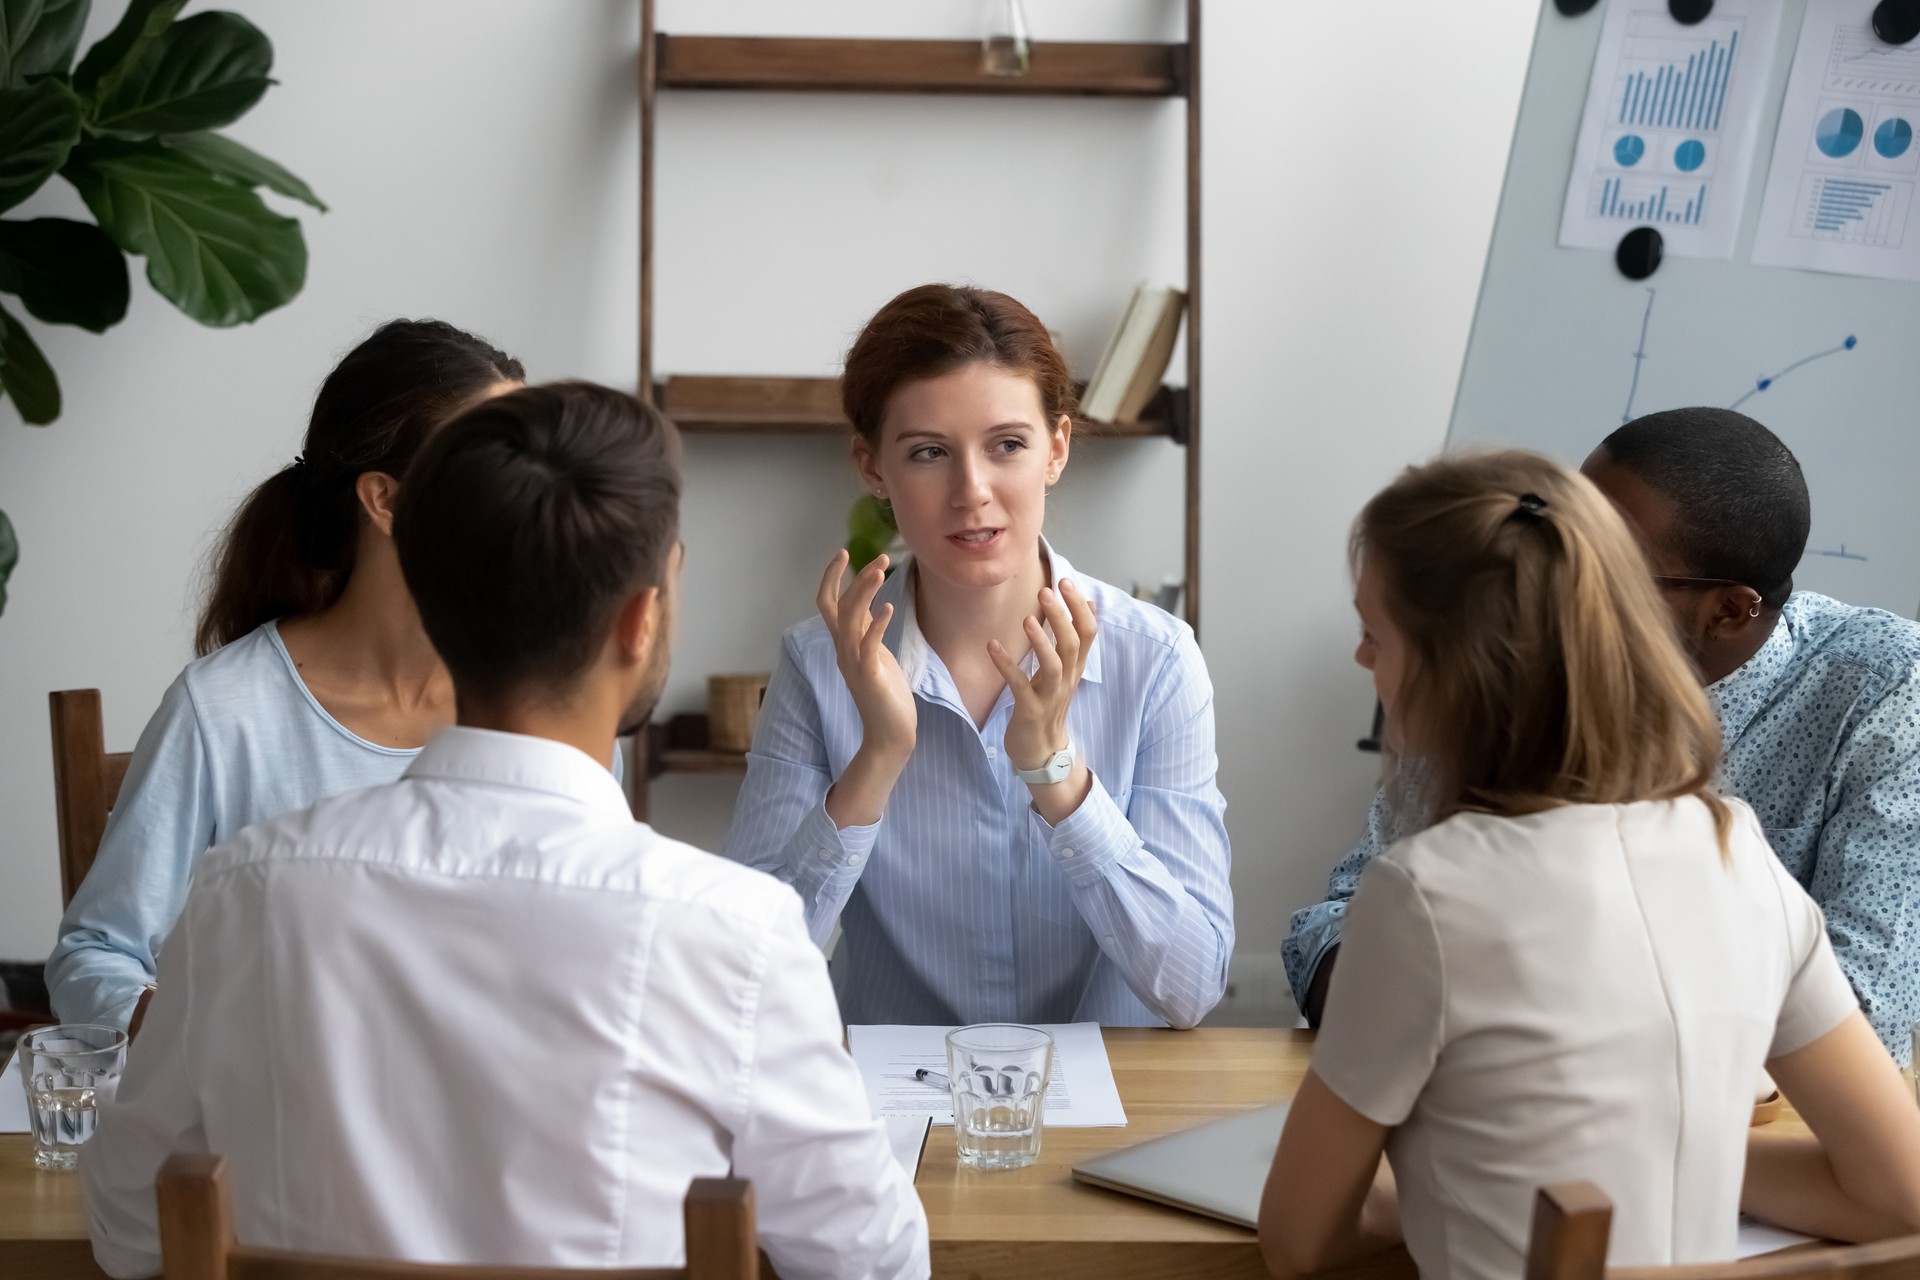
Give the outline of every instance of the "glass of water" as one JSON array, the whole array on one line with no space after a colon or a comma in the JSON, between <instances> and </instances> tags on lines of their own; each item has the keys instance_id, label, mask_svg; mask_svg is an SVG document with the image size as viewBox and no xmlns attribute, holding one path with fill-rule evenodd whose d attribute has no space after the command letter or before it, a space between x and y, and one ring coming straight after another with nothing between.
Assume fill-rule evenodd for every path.
<instances>
[{"instance_id":1,"label":"glass of water","mask_svg":"<svg viewBox=\"0 0 1920 1280\"><path fill-rule=\"evenodd\" d=\"M90 1024L64 1024L28 1032L20 1041L19 1050L35 1149L35 1166L46 1170L72 1170L78 1163L78 1147L92 1137L100 1104L113 1098L126 1061L127 1033L109 1026Z\"/></svg>"},{"instance_id":2,"label":"glass of water","mask_svg":"<svg viewBox=\"0 0 1920 1280\"><path fill-rule=\"evenodd\" d=\"M1035 1163L1041 1149L1045 1096L1050 1076L1053 1048L1052 1036L1041 1029L1011 1024L985 1024L955 1029L946 1038L958 1153L962 1163L986 1171L1024 1168Z\"/></svg>"}]
</instances>

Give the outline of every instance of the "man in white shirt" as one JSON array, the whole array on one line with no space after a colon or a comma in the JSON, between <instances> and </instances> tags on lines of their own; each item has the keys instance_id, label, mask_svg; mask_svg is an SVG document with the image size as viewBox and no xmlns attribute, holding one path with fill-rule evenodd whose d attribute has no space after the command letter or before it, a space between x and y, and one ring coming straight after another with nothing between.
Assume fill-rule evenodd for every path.
<instances>
[{"instance_id":1,"label":"man in white shirt","mask_svg":"<svg viewBox=\"0 0 1920 1280\"><path fill-rule=\"evenodd\" d=\"M334 798L248 830L207 854L160 961L158 992L120 1088L83 1157L95 1258L116 1278L159 1271L154 1177L170 1153L216 1151L230 1164L239 1237L254 1246L417 1261L592 1267L678 1265L685 1255L680 1204L692 1177L736 1175L753 1182L761 1243L785 1277L924 1277L930 1272L924 1211L871 1113L842 1036L824 962L790 887L636 825L608 768L616 732L644 721L665 682L672 585L678 571L678 441L664 419L626 395L582 383L520 389L472 408L432 440L410 469L396 515L396 545L423 622L456 684L460 724L429 743L399 782Z\"/></svg>"}]
</instances>

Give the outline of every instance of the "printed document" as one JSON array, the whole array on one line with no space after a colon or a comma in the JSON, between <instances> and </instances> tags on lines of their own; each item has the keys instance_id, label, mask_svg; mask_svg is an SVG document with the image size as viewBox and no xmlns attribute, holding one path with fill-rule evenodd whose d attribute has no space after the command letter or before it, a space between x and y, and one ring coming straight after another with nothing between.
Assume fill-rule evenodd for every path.
<instances>
[{"instance_id":1,"label":"printed document","mask_svg":"<svg viewBox=\"0 0 1920 1280\"><path fill-rule=\"evenodd\" d=\"M1606 8L1557 241L1562 247L1613 250L1628 231L1644 225L1660 230L1666 255L1724 259L1732 257L1751 176L1765 89L1782 20L1778 0L1718 0L1706 20L1687 26L1674 20L1664 0L1611 0Z\"/></svg>"},{"instance_id":2,"label":"printed document","mask_svg":"<svg viewBox=\"0 0 1920 1280\"><path fill-rule=\"evenodd\" d=\"M1755 263L1920 282L1920 213L1916 213L1915 184L1920 172L1920 39L1898 47L1881 41L1870 28L1876 0L1809 0L1780 118L1753 251Z\"/></svg>"},{"instance_id":3,"label":"printed document","mask_svg":"<svg viewBox=\"0 0 1920 1280\"><path fill-rule=\"evenodd\" d=\"M20 1057L17 1051L0 1072L0 1133L22 1133L31 1132Z\"/></svg>"},{"instance_id":4,"label":"printed document","mask_svg":"<svg viewBox=\"0 0 1920 1280\"><path fill-rule=\"evenodd\" d=\"M875 1116L931 1116L933 1124L952 1125L953 1116L950 1092L943 1084L916 1079L915 1072L923 1068L944 1078L948 1069L945 1034L954 1028L941 1026L859 1025L848 1027L849 1048L860 1070ZM1046 1127L1124 1127L1126 1120L1098 1023L1076 1024L1036 1024L1054 1037L1054 1053L1045 1106Z\"/></svg>"}]
</instances>

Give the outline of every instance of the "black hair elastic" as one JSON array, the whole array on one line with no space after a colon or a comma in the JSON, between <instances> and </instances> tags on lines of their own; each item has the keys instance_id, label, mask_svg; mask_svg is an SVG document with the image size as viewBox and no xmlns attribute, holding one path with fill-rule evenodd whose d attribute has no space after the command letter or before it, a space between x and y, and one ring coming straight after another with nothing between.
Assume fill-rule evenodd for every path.
<instances>
[{"instance_id":1,"label":"black hair elastic","mask_svg":"<svg viewBox=\"0 0 1920 1280\"><path fill-rule=\"evenodd\" d=\"M1529 492L1520 495L1516 508L1509 518L1526 517L1539 519L1547 508L1547 502L1537 494Z\"/></svg>"}]
</instances>

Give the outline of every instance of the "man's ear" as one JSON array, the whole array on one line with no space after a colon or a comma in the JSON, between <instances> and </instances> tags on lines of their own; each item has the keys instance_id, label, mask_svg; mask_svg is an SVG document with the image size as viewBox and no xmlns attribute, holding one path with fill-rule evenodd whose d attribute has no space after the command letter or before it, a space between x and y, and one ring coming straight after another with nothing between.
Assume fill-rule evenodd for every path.
<instances>
[{"instance_id":1,"label":"man's ear","mask_svg":"<svg viewBox=\"0 0 1920 1280\"><path fill-rule=\"evenodd\" d=\"M368 471L360 474L355 481L356 497L371 523L386 537L392 537L394 506L399 492L399 482L395 477L379 471Z\"/></svg>"},{"instance_id":2,"label":"man's ear","mask_svg":"<svg viewBox=\"0 0 1920 1280\"><path fill-rule=\"evenodd\" d=\"M653 647L660 642L660 588L649 586L629 598L616 614L613 641L617 653L626 665L645 666L650 659Z\"/></svg>"},{"instance_id":3,"label":"man's ear","mask_svg":"<svg viewBox=\"0 0 1920 1280\"><path fill-rule=\"evenodd\" d=\"M1708 636L1714 640L1727 640L1735 638L1752 626L1758 625L1766 610L1761 595L1751 587L1738 585L1717 589L1714 593L1711 612L1707 620Z\"/></svg>"}]
</instances>

